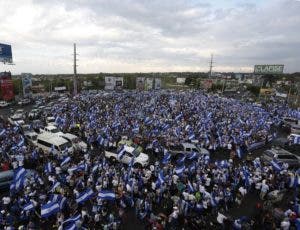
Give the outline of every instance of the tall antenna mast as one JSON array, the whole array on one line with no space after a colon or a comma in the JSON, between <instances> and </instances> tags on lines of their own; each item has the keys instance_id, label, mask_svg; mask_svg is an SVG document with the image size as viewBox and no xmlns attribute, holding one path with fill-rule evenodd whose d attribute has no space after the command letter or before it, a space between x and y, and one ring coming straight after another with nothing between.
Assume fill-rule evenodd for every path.
<instances>
[{"instance_id":1,"label":"tall antenna mast","mask_svg":"<svg viewBox=\"0 0 300 230\"><path fill-rule=\"evenodd\" d=\"M74 71L73 82L74 86L74 90L73 92L74 96L77 95L78 91L77 86L78 88L77 79L77 63L76 65L77 60L76 55L77 57L76 48L76 43L74 43L74 61L73 65Z\"/></svg>"},{"instance_id":2,"label":"tall antenna mast","mask_svg":"<svg viewBox=\"0 0 300 230\"><path fill-rule=\"evenodd\" d=\"M210 64L209 68L210 66L209 71L209 76L211 79L212 74L212 70L214 66L213 65L214 61L213 63L213 54L211 54L211 59L209 64Z\"/></svg>"}]
</instances>

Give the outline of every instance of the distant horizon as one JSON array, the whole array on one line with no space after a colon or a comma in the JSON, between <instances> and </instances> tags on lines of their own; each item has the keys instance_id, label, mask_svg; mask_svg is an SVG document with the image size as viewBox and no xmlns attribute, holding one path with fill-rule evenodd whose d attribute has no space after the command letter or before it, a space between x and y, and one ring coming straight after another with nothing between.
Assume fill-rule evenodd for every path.
<instances>
[{"instance_id":1,"label":"distant horizon","mask_svg":"<svg viewBox=\"0 0 300 230\"><path fill-rule=\"evenodd\" d=\"M292 0L230 0L226 1L190 0L141 1L135 0L96 0L90 1L68 0L34 0L14 1L0 0L0 13L5 16L0 20L1 34L0 42L12 45L13 60L16 65L0 65L0 72L7 70L17 75L26 72L36 74L71 74L73 70L73 43L77 43L78 59L78 73L97 73L102 72L109 73L194 72L208 72L211 54L214 55L214 72L232 72L251 73L255 64L285 64L285 74L300 72L300 29L300 1Z\"/></svg>"}]
</instances>

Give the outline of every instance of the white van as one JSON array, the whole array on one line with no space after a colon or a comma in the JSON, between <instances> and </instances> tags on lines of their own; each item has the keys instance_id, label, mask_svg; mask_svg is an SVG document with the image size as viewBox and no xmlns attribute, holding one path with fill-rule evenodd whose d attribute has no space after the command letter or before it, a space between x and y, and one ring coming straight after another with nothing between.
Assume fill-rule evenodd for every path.
<instances>
[{"instance_id":1,"label":"white van","mask_svg":"<svg viewBox=\"0 0 300 230\"><path fill-rule=\"evenodd\" d=\"M87 144L80 139L80 138L73 134L69 133L62 133L64 134L59 134L59 136L63 138L72 143L74 150L79 150L85 152L87 151Z\"/></svg>"},{"instance_id":2,"label":"white van","mask_svg":"<svg viewBox=\"0 0 300 230\"><path fill-rule=\"evenodd\" d=\"M38 135L37 138L36 144L37 146L45 151L49 151L49 152L53 151L53 147L54 149L54 153L62 153L67 150L69 154L70 153L73 153L73 150L72 143L63 138L51 133L44 132L44 133Z\"/></svg>"},{"instance_id":3,"label":"white van","mask_svg":"<svg viewBox=\"0 0 300 230\"><path fill-rule=\"evenodd\" d=\"M63 134L56 126L52 125L49 125L47 126L42 129L40 129L40 132L43 133L49 133L54 134L58 136L62 134Z\"/></svg>"},{"instance_id":4,"label":"white van","mask_svg":"<svg viewBox=\"0 0 300 230\"><path fill-rule=\"evenodd\" d=\"M300 124L298 125L294 125L296 124L292 125L291 126L291 134L300 134Z\"/></svg>"}]
</instances>

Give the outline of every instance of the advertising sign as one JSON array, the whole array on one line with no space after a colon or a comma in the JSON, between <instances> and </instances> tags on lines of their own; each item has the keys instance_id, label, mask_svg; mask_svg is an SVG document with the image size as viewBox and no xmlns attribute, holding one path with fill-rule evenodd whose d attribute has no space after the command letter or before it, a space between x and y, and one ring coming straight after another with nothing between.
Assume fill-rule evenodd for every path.
<instances>
[{"instance_id":1,"label":"advertising sign","mask_svg":"<svg viewBox=\"0 0 300 230\"><path fill-rule=\"evenodd\" d=\"M265 96L269 95L269 96L274 94L274 89L270 88L262 88L260 89L260 93L261 95L265 95Z\"/></svg>"},{"instance_id":2,"label":"advertising sign","mask_svg":"<svg viewBox=\"0 0 300 230\"><path fill-rule=\"evenodd\" d=\"M0 81L1 89L2 99L6 101L9 101L14 99L13 82L11 77L11 73L9 72L4 72L0 73Z\"/></svg>"},{"instance_id":3,"label":"advertising sign","mask_svg":"<svg viewBox=\"0 0 300 230\"><path fill-rule=\"evenodd\" d=\"M162 79L158 78L153 79L155 80L154 89L157 90L161 89L161 80Z\"/></svg>"},{"instance_id":4,"label":"advertising sign","mask_svg":"<svg viewBox=\"0 0 300 230\"><path fill-rule=\"evenodd\" d=\"M12 54L11 45L3 44L0 43L0 62L7 63L12 63Z\"/></svg>"},{"instance_id":5,"label":"advertising sign","mask_svg":"<svg viewBox=\"0 0 300 230\"><path fill-rule=\"evenodd\" d=\"M186 80L186 78L176 78L176 82L179 84L184 84Z\"/></svg>"},{"instance_id":6,"label":"advertising sign","mask_svg":"<svg viewBox=\"0 0 300 230\"><path fill-rule=\"evenodd\" d=\"M255 65L254 68L254 73L257 74L281 74L283 73L284 65Z\"/></svg>"},{"instance_id":7,"label":"advertising sign","mask_svg":"<svg viewBox=\"0 0 300 230\"><path fill-rule=\"evenodd\" d=\"M145 90L145 78L143 77L137 77L136 80L136 89L141 90Z\"/></svg>"},{"instance_id":8,"label":"advertising sign","mask_svg":"<svg viewBox=\"0 0 300 230\"><path fill-rule=\"evenodd\" d=\"M107 77L109 76L105 77L105 90L119 90L123 89L123 77Z\"/></svg>"},{"instance_id":9,"label":"advertising sign","mask_svg":"<svg viewBox=\"0 0 300 230\"><path fill-rule=\"evenodd\" d=\"M32 74L28 73L23 73L21 74L23 89L23 97L31 97L32 95Z\"/></svg>"},{"instance_id":10,"label":"advertising sign","mask_svg":"<svg viewBox=\"0 0 300 230\"><path fill-rule=\"evenodd\" d=\"M66 90L66 86L62 86L58 87L54 87L54 91L65 91Z\"/></svg>"},{"instance_id":11,"label":"advertising sign","mask_svg":"<svg viewBox=\"0 0 300 230\"><path fill-rule=\"evenodd\" d=\"M146 78L146 82L145 86L146 90L152 90L153 88L153 80L155 79L151 78Z\"/></svg>"}]
</instances>

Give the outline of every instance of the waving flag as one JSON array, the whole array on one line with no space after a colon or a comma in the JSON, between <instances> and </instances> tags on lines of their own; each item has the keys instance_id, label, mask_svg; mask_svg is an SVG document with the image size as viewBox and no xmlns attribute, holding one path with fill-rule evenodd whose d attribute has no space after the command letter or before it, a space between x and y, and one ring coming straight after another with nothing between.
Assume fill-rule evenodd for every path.
<instances>
[{"instance_id":1,"label":"waving flag","mask_svg":"<svg viewBox=\"0 0 300 230\"><path fill-rule=\"evenodd\" d=\"M20 141L19 141L17 145L18 147L22 147L24 145L25 141L23 137L24 136L22 136Z\"/></svg>"},{"instance_id":2,"label":"waving flag","mask_svg":"<svg viewBox=\"0 0 300 230\"><path fill-rule=\"evenodd\" d=\"M176 121L181 119L183 116L183 114L181 113L175 117L175 119Z\"/></svg>"},{"instance_id":3,"label":"waving flag","mask_svg":"<svg viewBox=\"0 0 300 230\"><path fill-rule=\"evenodd\" d=\"M81 219L81 214L78 214L69 218L63 222L64 226L66 224L73 223L71 222L75 223Z\"/></svg>"},{"instance_id":4,"label":"waving flag","mask_svg":"<svg viewBox=\"0 0 300 230\"><path fill-rule=\"evenodd\" d=\"M50 192L54 192L56 188L60 186L60 182L56 181L53 185L50 190Z\"/></svg>"},{"instance_id":5,"label":"waving flag","mask_svg":"<svg viewBox=\"0 0 300 230\"><path fill-rule=\"evenodd\" d=\"M33 202L30 201L30 202L24 205L23 210L26 211L30 211L35 209L34 204L33 206Z\"/></svg>"},{"instance_id":6,"label":"waving flag","mask_svg":"<svg viewBox=\"0 0 300 230\"><path fill-rule=\"evenodd\" d=\"M183 156L177 160L177 165L180 165L184 163L186 156Z\"/></svg>"},{"instance_id":7,"label":"waving flag","mask_svg":"<svg viewBox=\"0 0 300 230\"><path fill-rule=\"evenodd\" d=\"M50 162L46 163L46 165L44 167L44 171L46 174L51 173L53 172L53 168L51 164L51 162Z\"/></svg>"},{"instance_id":8,"label":"waving flag","mask_svg":"<svg viewBox=\"0 0 300 230\"><path fill-rule=\"evenodd\" d=\"M0 133L0 136L3 136L6 132L5 128L4 130L3 128Z\"/></svg>"},{"instance_id":9,"label":"waving flag","mask_svg":"<svg viewBox=\"0 0 300 230\"><path fill-rule=\"evenodd\" d=\"M46 218L51 216L59 212L60 208L59 209L59 204L56 202L50 202L46 204L41 206L41 216L42 218Z\"/></svg>"},{"instance_id":10,"label":"waving flag","mask_svg":"<svg viewBox=\"0 0 300 230\"><path fill-rule=\"evenodd\" d=\"M125 147L123 144L117 153L118 160L119 158L120 160L123 156L125 152Z\"/></svg>"},{"instance_id":11,"label":"waving flag","mask_svg":"<svg viewBox=\"0 0 300 230\"><path fill-rule=\"evenodd\" d=\"M188 136L188 138L190 141L195 139L195 135L196 134L192 133Z\"/></svg>"},{"instance_id":12,"label":"waving flag","mask_svg":"<svg viewBox=\"0 0 300 230\"><path fill-rule=\"evenodd\" d=\"M92 198L92 197L94 193L92 189L88 188L88 189L81 193L77 199L76 197L76 202L79 204L83 203L91 198Z\"/></svg>"},{"instance_id":13,"label":"waving flag","mask_svg":"<svg viewBox=\"0 0 300 230\"><path fill-rule=\"evenodd\" d=\"M185 169L185 165L181 165L183 166L178 166L175 168L175 172L178 176L179 175L183 173Z\"/></svg>"},{"instance_id":14,"label":"waving flag","mask_svg":"<svg viewBox=\"0 0 300 230\"><path fill-rule=\"evenodd\" d=\"M103 200L114 200L116 197L114 192L109 190L103 190L99 192L98 197L99 198Z\"/></svg>"},{"instance_id":15,"label":"waving flag","mask_svg":"<svg viewBox=\"0 0 300 230\"><path fill-rule=\"evenodd\" d=\"M71 161L71 159L68 155L68 157L65 157L63 161L61 162L60 166L62 166L66 164Z\"/></svg>"},{"instance_id":16,"label":"waving flag","mask_svg":"<svg viewBox=\"0 0 300 230\"><path fill-rule=\"evenodd\" d=\"M188 189L189 193L193 193L194 191L194 189L190 181L188 179Z\"/></svg>"},{"instance_id":17,"label":"waving flag","mask_svg":"<svg viewBox=\"0 0 300 230\"><path fill-rule=\"evenodd\" d=\"M281 166L279 165L276 159L274 159L270 162L274 170L279 172L280 171L282 170Z\"/></svg>"},{"instance_id":18,"label":"waving flag","mask_svg":"<svg viewBox=\"0 0 300 230\"><path fill-rule=\"evenodd\" d=\"M159 175L158 176L158 180L160 184L163 184L165 180L163 173L163 171L160 171Z\"/></svg>"},{"instance_id":19,"label":"waving flag","mask_svg":"<svg viewBox=\"0 0 300 230\"><path fill-rule=\"evenodd\" d=\"M193 152L189 154L187 158L189 160L193 160L197 158L197 153L195 152Z\"/></svg>"},{"instance_id":20,"label":"waving flag","mask_svg":"<svg viewBox=\"0 0 300 230\"><path fill-rule=\"evenodd\" d=\"M167 152L166 152L162 160L163 165L164 164L168 164L171 158L171 155Z\"/></svg>"},{"instance_id":21,"label":"waving flag","mask_svg":"<svg viewBox=\"0 0 300 230\"><path fill-rule=\"evenodd\" d=\"M240 147L238 147L236 151L238 158L241 159L242 157L242 151Z\"/></svg>"},{"instance_id":22,"label":"waving flag","mask_svg":"<svg viewBox=\"0 0 300 230\"><path fill-rule=\"evenodd\" d=\"M26 171L23 167L19 167L14 173L14 181L16 181L25 176L26 175Z\"/></svg>"}]
</instances>

